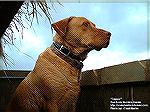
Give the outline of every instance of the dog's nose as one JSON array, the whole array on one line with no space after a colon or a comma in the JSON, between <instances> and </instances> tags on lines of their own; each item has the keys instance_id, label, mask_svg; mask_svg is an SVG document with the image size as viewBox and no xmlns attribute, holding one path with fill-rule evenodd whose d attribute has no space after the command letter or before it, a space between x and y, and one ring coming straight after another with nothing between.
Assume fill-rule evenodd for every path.
<instances>
[{"instance_id":1,"label":"dog's nose","mask_svg":"<svg viewBox=\"0 0 150 112\"><path fill-rule=\"evenodd\" d=\"M107 32L107 37L109 37L110 39L111 33L109 32Z\"/></svg>"}]
</instances>

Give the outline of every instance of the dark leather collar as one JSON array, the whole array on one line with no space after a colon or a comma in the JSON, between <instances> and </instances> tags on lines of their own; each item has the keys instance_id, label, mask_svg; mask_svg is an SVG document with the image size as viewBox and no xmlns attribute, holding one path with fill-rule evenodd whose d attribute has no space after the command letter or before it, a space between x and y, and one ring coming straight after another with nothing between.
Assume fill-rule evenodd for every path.
<instances>
[{"instance_id":1,"label":"dark leather collar","mask_svg":"<svg viewBox=\"0 0 150 112\"><path fill-rule=\"evenodd\" d=\"M77 68L78 69L82 69L83 68L83 64L80 57L79 57L75 55L67 48L63 45L55 42L53 42L52 46L50 47L54 49L51 49L54 51L56 55L57 55L61 58L70 63L72 66Z\"/></svg>"}]
</instances>

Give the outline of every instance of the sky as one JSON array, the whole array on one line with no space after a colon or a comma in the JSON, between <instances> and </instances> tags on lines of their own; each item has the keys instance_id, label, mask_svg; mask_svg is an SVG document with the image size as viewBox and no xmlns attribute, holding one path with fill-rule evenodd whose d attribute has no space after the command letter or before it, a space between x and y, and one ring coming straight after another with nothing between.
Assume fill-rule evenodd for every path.
<instances>
[{"instance_id":1,"label":"sky","mask_svg":"<svg viewBox=\"0 0 150 112\"><path fill-rule=\"evenodd\" d=\"M84 64L82 71L94 69L101 69L101 68L115 65L129 62L134 61L148 59L150 55L149 49L149 34L148 29L149 25L148 20L149 12L147 3L120 3L114 2L116 3L63 3L60 5L56 3L54 4L55 10L51 10L51 14L53 18L53 22L56 22L62 19L72 16L81 16L85 17L91 21L96 24L97 28L101 28L111 32L112 34L109 46L106 48L104 48L100 51L96 51L94 50L89 53L87 59L83 62ZM32 70L39 55L43 51L52 44L53 36L55 35L55 31L52 35L51 27L46 17L42 16L39 20L39 24L36 23L36 20L33 24L34 31L32 28L24 29L24 38L20 39L18 34L16 32L16 37L15 44L18 48L6 46L4 50L11 57L9 58L13 64L10 63L11 66L5 66L1 61L0 69L26 70ZM50 5L51 8L51 4Z\"/></svg>"}]
</instances>

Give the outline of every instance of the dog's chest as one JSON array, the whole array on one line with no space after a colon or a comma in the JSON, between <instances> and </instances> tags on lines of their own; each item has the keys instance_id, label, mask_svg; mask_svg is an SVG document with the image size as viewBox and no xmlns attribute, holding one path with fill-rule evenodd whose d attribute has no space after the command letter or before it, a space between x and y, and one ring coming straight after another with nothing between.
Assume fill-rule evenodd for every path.
<instances>
[{"instance_id":1,"label":"dog's chest","mask_svg":"<svg viewBox=\"0 0 150 112\"><path fill-rule=\"evenodd\" d=\"M44 86L43 86L45 89L45 93L47 90L47 94L50 99L59 100L59 101L63 99L63 97L70 96L71 96L70 99L73 95L73 97L77 95L79 93L80 89L79 82L75 80L73 81L69 81L72 80L64 76L60 77L62 76L57 77L53 76L54 77L48 78L43 82Z\"/></svg>"},{"instance_id":2,"label":"dog's chest","mask_svg":"<svg viewBox=\"0 0 150 112\"><path fill-rule=\"evenodd\" d=\"M43 94L46 101L52 103L52 104L55 103L60 111L60 112L72 112L68 109L71 109L73 105L75 105L80 90L80 86L78 81L78 77L80 73L79 71L75 71L71 66L64 61L59 58L56 57L56 55L47 57L44 55L45 58L40 58L35 68L37 74L38 72L39 74L41 85L40 90L42 94ZM53 61L48 57L53 57ZM67 110L65 111L61 111L62 110ZM48 107L51 108L51 107L52 106Z\"/></svg>"},{"instance_id":3,"label":"dog's chest","mask_svg":"<svg viewBox=\"0 0 150 112\"><path fill-rule=\"evenodd\" d=\"M80 88L79 84L72 83L68 82L68 79L67 81L63 80L62 81L64 82L59 82L55 81L55 83L53 82L51 82L46 90L47 90L47 91L46 97L50 100L47 102L51 102L52 104L53 100L55 104L56 103L58 110L58 112L72 112L73 108L74 108L79 94ZM44 91L45 92L46 94L46 91Z\"/></svg>"}]
</instances>

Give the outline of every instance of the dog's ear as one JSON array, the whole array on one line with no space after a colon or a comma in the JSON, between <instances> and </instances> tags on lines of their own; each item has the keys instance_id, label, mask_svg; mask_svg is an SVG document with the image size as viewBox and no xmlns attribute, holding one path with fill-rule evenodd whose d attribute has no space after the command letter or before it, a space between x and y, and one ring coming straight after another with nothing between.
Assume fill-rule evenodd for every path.
<instances>
[{"instance_id":1,"label":"dog's ear","mask_svg":"<svg viewBox=\"0 0 150 112\"><path fill-rule=\"evenodd\" d=\"M66 33L68 24L73 17L69 17L69 18L64 19L52 24L52 26L57 33L62 37L64 37Z\"/></svg>"}]
</instances>

